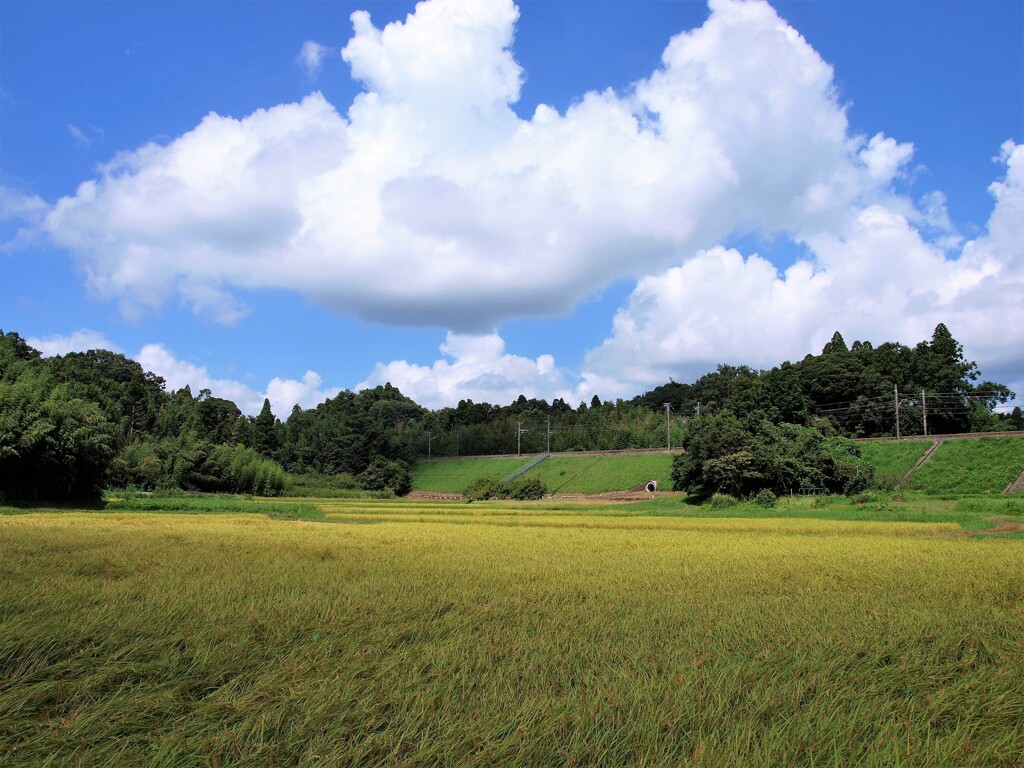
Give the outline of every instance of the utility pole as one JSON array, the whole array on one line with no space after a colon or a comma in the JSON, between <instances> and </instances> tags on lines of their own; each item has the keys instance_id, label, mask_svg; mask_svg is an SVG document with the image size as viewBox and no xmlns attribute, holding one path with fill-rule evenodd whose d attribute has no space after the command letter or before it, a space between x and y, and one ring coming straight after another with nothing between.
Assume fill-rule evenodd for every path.
<instances>
[{"instance_id":1,"label":"utility pole","mask_svg":"<svg viewBox=\"0 0 1024 768\"><path fill-rule=\"evenodd\" d=\"M521 455L521 435L529 431L530 430L522 428L522 423L520 420L517 424L517 457Z\"/></svg>"},{"instance_id":2,"label":"utility pole","mask_svg":"<svg viewBox=\"0 0 1024 768\"><path fill-rule=\"evenodd\" d=\"M551 436L553 433L550 422L550 415L547 418L547 453L551 452L550 442L551 444Z\"/></svg>"},{"instance_id":3,"label":"utility pole","mask_svg":"<svg viewBox=\"0 0 1024 768\"><path fill-rule=\"evenodd\" d=\"M701 417L700 416L701 405L699 401L698 401L695 408L695 413L697 418Z\"/></svg>"},{"instance_id":4,"label":"utility pole","mask_svg":"<svg viewBox=\"0 0 1024 768\"><path fill-rule=\"evenodd\" d=\"M896 439L899 441L900 437L899 404L898 385L894 384L895 407L896 427Z\"/></svg>"},{"instance_id":5,"label":"utility pole","mask_svg":"<svg viewBox=\"0 0 1024 768\"><path fill-rule=\"evenodd\" d=\"M666 414L666 425L667 447L668 450L671 450L670 414L671 410L671 403L667 402L663 404Z\"/></svg>"},{"instance_id":6,"label":"utility pole","mask_svg":"<svg viewBox=\"0 0 1024 768\"><path fill-rule=\"evenodd\" d=\"M922 389L922 410L924 430L924 436L928 436L927 416L926 403L926 394L924 389Z\"/></svg>"},{"instance_id":7,"label":"utility pole","mask_svg":"<svg viewBox=\"0 0 1024 768\"><path fill-rule=\"evenodd\" d=\"M428 460L432 459L431 458L431 447L432 439L434 439L431 431L427 431L428 443Z\"/></svg>"}]
</instances>

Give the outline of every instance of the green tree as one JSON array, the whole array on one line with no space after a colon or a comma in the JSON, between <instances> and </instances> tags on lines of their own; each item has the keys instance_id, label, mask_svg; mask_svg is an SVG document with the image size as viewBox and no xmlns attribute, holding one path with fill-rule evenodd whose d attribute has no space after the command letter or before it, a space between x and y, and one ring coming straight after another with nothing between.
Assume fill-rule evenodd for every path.
<instances>
[{"instance_id":1,"label":"green tree","mask_svg":"<svg viewBox=\"0 0 1024 768\"><path fill-rule=\"evenodd\" d=\"M808 487L819 488L838 493L852 493L867 487L873 479L873 469L861 458L857 444L844 438L825 436L813 428L790 424L777 425L764 421L752 428L745 426L741 420L730 414L722 414L690 422L682 441L687 453L674 456L673 477L674 489L707 496L716 493L724 493L740 497L750 497L764 489L780 494Z\"/></svg>"},{"instance_id":2,"label":"green tree","mask_svg":"<svg viewBox=\"0 0 1024 768\"><path fill-rule=\"evenodd\" d=\"M278 432L280 425L272 412L269 399L265 398L260 414L252 422L252 432L253 448L265 457L270 458L275 456L279 446Z\"/></svg>"},{"instance_id":3,"label":"green tree","mask_svg":"<svg viewBox=\"0 0 1024 768\"><path fill-rule=\"evenodd\" d=\"M100 498L113 452L113 427L96 404L74 397L66 385L56 383L51 373L41 365L26 367L14 381L0 381L0 494L8 498L35 500L96 500Z\"/></svg>"},{"instance_id":4,"label":"green tree","mask_svg":"<svg viewBox=\"0 0 1024 768\"><path fill-rule=\"evenodd\" d=\"M391 490L397 495L404 495L410 491L412 486L412 475L410 467L406 462L399 460L389 460L378 455L360 475L360 480L365 489L372 490Z\"/></svg>"}]
</instances>

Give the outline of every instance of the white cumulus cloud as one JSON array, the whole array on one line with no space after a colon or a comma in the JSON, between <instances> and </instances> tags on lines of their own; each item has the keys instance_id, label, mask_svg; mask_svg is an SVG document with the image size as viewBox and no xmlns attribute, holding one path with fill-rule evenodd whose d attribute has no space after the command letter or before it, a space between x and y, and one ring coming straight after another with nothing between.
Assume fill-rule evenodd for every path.
<instances>
[{"instance_id":1,"label":"white cumulus cloud","mask_svg":"<svg viewBox=\"0 0 1024 768\"><path fill-rule=\"evenodd\" d=\"M233 401L245 414L254 415L260 412L265 398L269 399L273 413L283 420L287 418L296 404L304 409L314 407L342 391L338 388L323 387L321 376L313 371L307 371L301 380L274 378L269 382L265 390L261 392L238 380L214 377L206 367L178 358L162 344L146 344L135 358L145 369L163 378L169 392L188 386L195 397L204 389L209 389L214 396Z\"/></svg>"},{"instance_id":2,"label":"white cumulus cloud","mask_svg":"<svg viewBox=\"0 0 1024 768\"><path fill-rule=\"evenodd\" d=\"M89 329L80 329L68 335L56 335L46 338L30 337L25 340L30 346L36 349L45 357L64 355L70 352L83 352L91 350L106 350L114 352L122 352L121 348L110 340L101 332Z\"/></svg>"},{"instance_id":3,"label":"white cumulus cloud","mask_svg":"<svg viewBox=\"0 0 1024 768\"><path fill-rule=\"evenodd\" d=\"M431 408L454 406L464 399L495 404L507 404L522 394L529 398L551 399L561 396L568 401L573 398L573 383L571 374L558 368L552 355L541 355L535 359L509 354L505 350L505 343L498 334L468 335L449 333L440 348L444 358L427 367L402 360L378 364L366 380L358 385L359 389L390 383L421 405Z\"/></svg>"},{"instance_id":4,"label":"white cumulus cloud","mask_svg":"<svg viewBox=\"0 0 1024 768\"><path fill-rule=\"evenodd\" d=\"M844 229L805 237L812 255L782 271L763 258L716 246L663 273L643 278L615 318L611 337L586 357L585 375L606 377L627 390L638 391L669 379L691 380L724 361L765 367L818 352L836 329L848 340L895 341L912 344L929 338L937 323L945 323L986 377L1024 391L1024 300L1024 149L1008 141L1000 157L1008 169L1004 178L989 187L996 203L984 235L967 243L955 258L927 240L904 214L878 204L862 208Z\"/></svg>"},{"instance_id":5,"label":"white cumulus cloud","mask_svg":"<svg viewBox=\"0 0 1024 768\"><path fill-rule=\"evenodd\" d=\"M214 396L233 401L245 414L253 415L260 412L265 398L270 400L273 413L284 421L296 404L305 409L312 408L337 395L342 389L335 387L326 387L320 375L313 370L306 371L301 380L273 377L262 392L239 380L216 377L204 366L179 358L163 344L152 343L144 346L137 354L130 356L146 370L163 378L168 392L189 386L193 396L197 396L203 389L209 389ZM27 343L47 357L97 349L123 353L123 349L100 332L89 329L80 329L68 335L56 335L44 338L32 337L26 339Z\"/></svg>"},{"instance_id":6,"label":"white cumulus cloud","mask_svg":"<svg viewBox=\"0 0 1024 768\"><path fill-rule=\"evenodd\" d=\"M668 40L660 66L627 92L586 92L563 114L543 104L526 120L514 113L524 75L512 52L518 10L511 0L429 0L402 21L377 28L366 11L352 14L354 33L341 54L365 89L342 113L318 94L238 119L212 114L178 139L122 153L50 210L43 227L52 239L77 255L95 295L116 300L128 315L149 311L176 297L210 319L231 323L245 315L244 290L271 286L299 291L336 311L390 324L431 325L482 334L508 318L568 312L578 301L616 279L641 277L666 268L738 231L787 232L830 229L848 220L851 204L883 199L911 153L911 147L879 134L869 140L850 134L829 65L763 1L713 0L705 24ZM323 52L310 46L302 60L314 65Z\"/></svg>"}]
</instances>

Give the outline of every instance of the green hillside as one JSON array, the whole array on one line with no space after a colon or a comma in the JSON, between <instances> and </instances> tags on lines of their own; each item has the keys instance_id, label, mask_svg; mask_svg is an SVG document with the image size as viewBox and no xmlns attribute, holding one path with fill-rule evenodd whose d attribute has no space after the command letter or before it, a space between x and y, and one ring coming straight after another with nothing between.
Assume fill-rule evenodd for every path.
<instances>
[{"instance_id":1,"label":"green hillside","mask_svg":"<svg viewBox=\"0 0 1024 768\"><path fill-rule=\"evenodd\" d=\"M626 490L656 478L661 490L670 490L672 456L667 454L590 455L559 454L548 458L529 471L526 476L540 478L550 493L570 493L589 494ZM476 458L438 460L417 462L413 471L413 489L445 493L460 493L474 480L484 477L503 478L520 468L534 457L508 458Z\"/></svg>"},{"instance_id":2,"label":"green hillside","mask_svg":"<svg viewBox=\"0 0 1024 768\"><path fill-rule=\"evenodd\" d=\"M551 493L575 493L588 494L627 490L653 479L658 479L660 490L671 490L671 474L672 456L667 454L628 454L624 455L559 455L550 457L529 472L527 476L539 478Z\"/></svg>"},{"instance_id":3,"label":"green hillside","mask_svg":"<svg viewBox=\"0 0 1024 768\"><path fill-rule=\"evenodd\" d=\"M945 440L929 460L913 472L904 488L937 494L960 493L999 493L1024 470L1024 438L994 438ZM658 481L660 490L671 490L672 455L662 453L610 455L554 454L530 470L526 476L540 479L551 494L592 494L627 490L653 479ZM522 467L533 458L473 458L420 461L414 466L413 487L418 490L460 494L472 481L484 477L502 478ZM928 439L860 444L862 455L875 468L878 485L893 488L911 469L933 443Z\"/></svg>"},{"instance_id":4,"label":"green hillside","mask_svg":"<svg viewBox=\"0 0 1024 768\"><path fill-rule=\"evenodd\" d=\"M1024 471L1024 439L1011 437L994 438L946 440L926 463L915 471L906 484L906 488L937 494L952 493L1000 493Z\"/></svg>"},{"instance_id":5,"label":"green hillside","mask_svg":"<svg viewBox=\"0 0 1024 768\"><path fill-rule=\"evenodd\" d=\"M930 439L866 443L859 445L864 459L874 467L877 484L884 488L893 488L913 467L933 443Z\"/></svg>"},{"instance_id":6,"label":"green hillside","mask_svg":"<svg viewBox=\"0 0 1024 768\"><path fill-rule=\"evenodd\" d=\"M417 462L413 469L413 489L443 493L461 493L472 481L485 477L494 477L501 478L514 472L528 462L531 457L514 458L474 458L448 459Z\"/></svg>"}]
</instances>

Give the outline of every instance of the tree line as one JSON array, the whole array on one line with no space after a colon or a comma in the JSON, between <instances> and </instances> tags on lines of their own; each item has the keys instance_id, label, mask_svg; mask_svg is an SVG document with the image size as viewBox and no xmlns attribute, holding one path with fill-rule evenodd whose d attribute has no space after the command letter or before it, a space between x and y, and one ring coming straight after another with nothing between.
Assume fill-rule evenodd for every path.
<instances>
[{"instance_id":1,"label":"tree line","mask_svg":"<svg viewBox=\"0 0 1024 768\"><path fill-rule=\"evenodd\" d=\"M896 434L921 434L926 422L931 434L1024 428L1019 407L1010 414L996 414L995 406L1016 397L1005 385L977 381L979 372L944 325L938 325L931 339L912 348L889 341L876 347L859 341L848 347L838 331L820 353L764 371L724 364L689 385L672 381L629 400L603 401L597 396L574 407L564 401L520 398L505 406L463 400L455 407L427 410L389 384L357 392L344 391L309 410L295 406L283 421L274 415L268 400L256 417L245 416L234 402L213 396L210 391L167 390L164 381L123 355L99 349L45 358L16 333L0 331L0 494L9 499L97 499L105 487L280 494L291 481L326 486L406 492L410 486L412 462L428 457L691 446L710 424L728 425L771 445L782 425L792 425L825 437L863 437ZM736 474L736 467L711 466L720 475Z\"/></svg>"}]
</instances>

